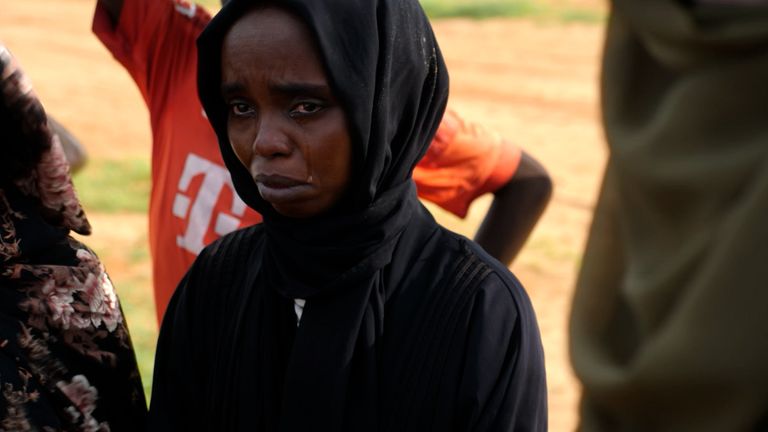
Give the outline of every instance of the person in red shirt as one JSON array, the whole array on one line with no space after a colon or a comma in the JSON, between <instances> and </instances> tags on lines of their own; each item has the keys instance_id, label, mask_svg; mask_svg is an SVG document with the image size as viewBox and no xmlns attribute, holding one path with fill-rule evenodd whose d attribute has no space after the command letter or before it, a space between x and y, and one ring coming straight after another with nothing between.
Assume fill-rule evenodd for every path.
<instances>
[{"instance_id":1,"label":"person in red shirt","mask_svg":"<svg viewBox=\"0 0 768 432\"><path fill-rule=\"evenodd\" d=\"M260 215L246 206L237 196L219 151L216 138L198 99L196 78L197 57L195 40L212 17L202 7L177 0L97 0L92 31L129 73L137 85L149 109L153 139L152 156L152 186L149 208L149 236L157 317L161 320L167 304L178 283L203 247L228 232L260 222ZM547 204L551 193L551 180L543 167L529 155L500 137L466 121L449 109L428 152L412 174L420 196L461 217L465 216L471 202L483 193L494 192L495 199L478 232L475 239L489 254L508 265L519 251Z\"/></svg>"}]
</instances>

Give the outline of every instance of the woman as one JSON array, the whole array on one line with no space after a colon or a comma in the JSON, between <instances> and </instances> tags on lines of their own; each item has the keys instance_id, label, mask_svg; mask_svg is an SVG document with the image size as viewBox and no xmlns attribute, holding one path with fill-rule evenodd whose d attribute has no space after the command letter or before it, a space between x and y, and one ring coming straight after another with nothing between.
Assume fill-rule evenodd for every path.
<instances>
[{"instance_id":1,"label":"woman","mask_svg":"<svg viewBox=\"0 0 768 432\"><path fill-rule=\"evenodd\" d=\"M75 195L63 151L57 136L51 134L44 110L32 91L27 80L5 47L0 43L0 132L2 136L3 166L0 177L0 431L136 431L146 427L146 404L131 343L116 295L102 265L92 251L68 235L70 230L85 235L90 234L90 226Z\"/></svg>"},{"instance_id":2,"label":"woman","mask_svg":"<svg viewBox=\"0 0 768 432\"><path fill-rule=\"evenodd\" d=\"M264 223L226 236L205 249L176 291L165 316L158 346L150 421L152 430L370 431L377 430L546 430L546 395L542 348L533 310L519 282L502 266L470 241L439 227L417 200L410 173L431 140L445 107L449 77L430 27L416 0L355 2L297 0L255 5L251 0L232 0L213 20L199 39L199 91L204 108L219 138L221 151L241 198L264 216Z\"/></svg>"}]
</instances>

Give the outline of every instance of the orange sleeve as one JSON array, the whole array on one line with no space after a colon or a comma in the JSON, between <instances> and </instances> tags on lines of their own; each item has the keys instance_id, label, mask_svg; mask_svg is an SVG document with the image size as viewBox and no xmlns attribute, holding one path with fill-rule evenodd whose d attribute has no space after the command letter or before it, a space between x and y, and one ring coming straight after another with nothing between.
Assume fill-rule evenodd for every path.
<instances>
[{"instance_id":1,"label":"orange sleeve","mask_svg":"<svg viewBox=\"0 0 768 432\"><path fill-rule=\"evenodd\" d=\"M461 118L456 112L448 109L425 156L414 169L413 178L416 183L419 196L462 218L466 216L469 207L476 198L486 193L495 191L508 182L514 176L520 161L521 149L497 134Z\"/></svg>"}]
</instances>

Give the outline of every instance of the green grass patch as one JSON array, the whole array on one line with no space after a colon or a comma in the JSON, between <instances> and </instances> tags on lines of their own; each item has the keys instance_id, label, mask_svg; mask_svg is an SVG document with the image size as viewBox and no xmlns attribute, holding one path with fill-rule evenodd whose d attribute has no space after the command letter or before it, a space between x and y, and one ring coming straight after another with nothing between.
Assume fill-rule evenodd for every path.
<instances>
[{"instance_id":1,"label":"green grass patch","mask_svg":"<svg viewBox=\"0 0 768 432\"><path fill-rule=\"evenodd\" d=\"M421 0L422 5L430 18L434 19L445 18L463 18L482 19L498 17L515 18L529 18L540 20L563 22L600 22L604 20L604 14L598 10L577 8L565 6L560 6L547 2L527 0Z\"/></svg>"},{"instance_id":2,"label":"green grass patch","mask_svg":"<svg viewBox=\"0 0 768 432\"><path fill-rule=\"evenodd\" d=\"M523 17L540 15L543 7L538 3L532 1L492 0L481 1L465 0L422 0L421 3L430 18L459 18L457 17L480 19L496 17Z\"/></svg>"},{"instance_id":3,"label":"green grass patch","mask_svg":"<svg viewBox=\"0 0 768 432\"><path fill-rule=\"evenodd\" d=\"M595 23L603 23L606 19L606 14L600 11L587 9L577 9L573 8L571 9L561 9L556 11L556 16L559 21L568 22Z\"/></svg>"},{"instance_id":4,"label":"green grass patch","mask_svg":"<svg viewBox=\"0 0 768 432\"><path fill-rule=\"evenodd\" d=\"M518 18L529 18L560 22L575 22L598 23L604 21L605 17L604 13L597 10L564 6L558 6L546 1L536 0L420 0L428 16L433 19L446 18L459 18L484 19L497 17ZM213 14L220 9L220 0L200 0L197 2Z\"/></svg>"},{"instance_id":5,"label":"green grass patch","mask_svg":"<svg viewBox=\"0 0 768 432\"><path fill-rule=\"evenodd\" d=\"M148 200L151 187L150 164L149 159L129 159L125 160L92 160L78 173L74 177L74 182L79 198L87 210L109 213L127 212L132 213L146 213L148 209Z\"/></svg>"}]
</instances>

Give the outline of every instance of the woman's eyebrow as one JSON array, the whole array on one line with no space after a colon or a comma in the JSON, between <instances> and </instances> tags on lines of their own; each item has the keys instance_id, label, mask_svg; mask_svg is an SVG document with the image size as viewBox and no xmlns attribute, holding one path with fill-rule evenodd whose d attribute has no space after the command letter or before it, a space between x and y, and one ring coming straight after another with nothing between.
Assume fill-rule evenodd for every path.
<instances>
[{"instance_id":1,"label":"woman's eyebrow","mask_svg":"<svg viewBox=\"0 0 768 432\"><path fill-rule=\"evenodd\" d=\"M323 83L288 82L276 82L269 85L273 90L288 95L295 95L310 94L325 95L330 93L330 89L328 85Z\"/></svg>"},{"instance_id":2,"label":"woman's eyebrow","mask_svg":"<svg viewBox=\"0 0 768 432\"><path fill-rule=\"evenodd\" d=\"M325 96L331 94L330 87L324 83L287 82L275 82L270 84L271 90L281 94L290 96L305 95L312 95ZM246 92L246 87L241 82L224 82L221 86L221 93L224 97L236 95Z\"/></svg>"},{"instance_id":3,"label":"woman's eyebrow","mask_svg":"<svg viewBox=\"0 0 768 432\"><path fill-rule=\"evenodd\" d=\"M244 92L245 88L241 83L237 82L224 82L221 86L221 92L222 96L228 96L236 94L240 94Z\"/></svg>"}]
</instances>

